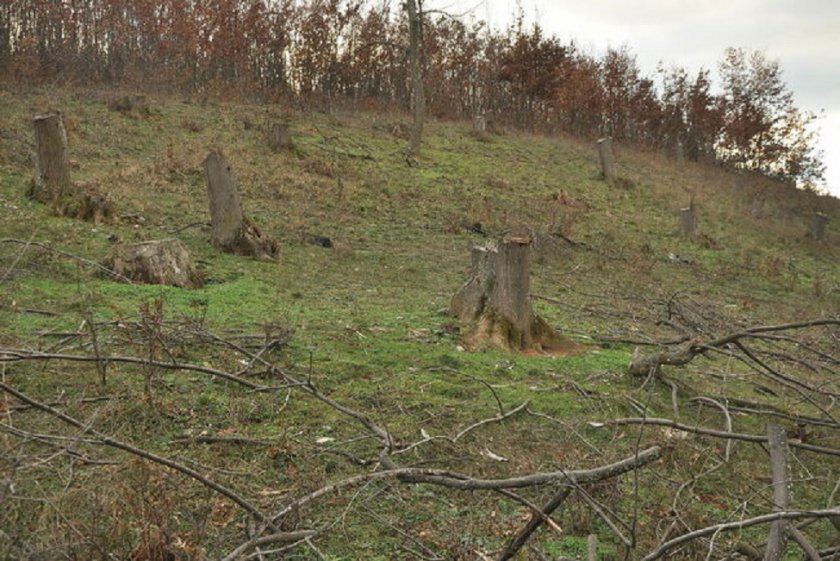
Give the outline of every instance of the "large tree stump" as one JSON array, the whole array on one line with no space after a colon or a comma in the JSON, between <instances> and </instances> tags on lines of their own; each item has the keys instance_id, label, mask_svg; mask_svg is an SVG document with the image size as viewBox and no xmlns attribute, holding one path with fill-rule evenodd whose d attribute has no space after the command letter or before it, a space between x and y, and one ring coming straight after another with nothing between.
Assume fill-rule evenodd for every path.
<instances>
[{"instance_id":1,"label":"large tree stump","mask_svg":"<svg viewBox=\"0 0 840 561\"><path fill-rule=\"evenodd\" d=\"M210 207L212 231L211 238L213 245L226 252L264 259L274 259L280 251L277 242L264 235L261 230L244 215L230 166L224 158L220 150L213 150L208 155L203 164L206 176Z\"/></svg>"},{"instance_id":2,"label":"large tree stump","mask_svg":"<svg viewBox=\"0 0 840 561\"><path fill-rule=\"evenodd\" d=\"M36 115L33 120L36 147L34 157L35 175L28 192L29 196L44 204L52 204L74 193L74 189L70 179L70 169L67 154L67 136L61 115L57 112L52 113Z\"/></svg>"},{"instance_id":3,"label":"large tree stump","mask_svg":"<svg viewBox=\"0 0 840 561\"><path fill-rule=\"evenodd\" d=\"M532 236L527 230L508 233L496 246L478 247L472 249L472 269L470 277L452 298L449 312L465 324L464 343L468 348L497 347L517 351L541 351L555 353L568 353L581 350L581 346L560 335L541 318L534 313L530 299L530 283L529 266Z\"/></svg>"},{"instance_id":4,"label":"large tree stump","mask_svg":"<svg viewBox=\"0 0 840 561\"><path fill-rule=\"evenodd\" d=\"M612 146L612 137L605 137L598 140L597 142L599 158L602 172L602 177L611 185L615 182L616 176Z\"/></svg>"},{"instance_id":5,"label":"large tree stump","mask_svg":"<svg viewBox=\"0 0 840 561\"><path fill-rule=\"evenodd\" d=\"M144 242L135 244L121 244L114 247L111 255L107 261L107 266L124 277L143 284L159 284L170 285L185 288L198 288L203 286L203 280L196 268L185 245L177 239L167 239Z\"/></svg>"}]
</instances>

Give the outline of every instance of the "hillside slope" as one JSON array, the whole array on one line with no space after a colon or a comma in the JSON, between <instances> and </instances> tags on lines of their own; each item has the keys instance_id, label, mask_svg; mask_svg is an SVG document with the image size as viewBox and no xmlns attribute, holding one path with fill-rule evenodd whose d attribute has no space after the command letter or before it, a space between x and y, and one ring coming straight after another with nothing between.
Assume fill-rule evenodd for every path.
<instances>
[{"instance_id":1,"label":"hillside slope","mask_svg":"<svg viewBox=\"0 0 840 561\"><path fill-rule=\"evenodd\" d=\"M665 450L655 466L575 492L520 556L580 556L588 533L598 534L601 559L625 558L621 540L601 515L635 538L635 559L666 539L693 529L773 511L769 461L761 446L745 442L724 450L726 441L661 427L599 426L611 419L649 415L717 429L726 427L719 403L731 404L735 432L763 435L768 419L782 423L798 438L830 449L840 448L833 398L837 393L838 325L779 331L779 339L751 341L758 363L732 345L718 349L643 386L625 374L634 348L672 340L703 342L756 326L840 318L840 235L833 223L820 243L805 236L814 210L840 217L840 202L730 171L617 146L621 189L600 181L594 145L503 130L478 140L461 124L430 122L417 165L408 166L403 155L406 115L369 113L303 114L284 107L153 98L149 117L129 116L107 109L112 93L0 91L0 317L4 383L44 402L61 402L61 410L105 434L182 463L228 486L267 514L326 484L376 470L379 447L367 425L314 397L312 389L360 413L400 439L399 465L442 469L488 478L605 465L657 444ZM26 555L148 559L222 557L247 538L247 516L232 501L171 470L80 438L79 430L4 395L2 480L14 483L0 526L0 549ZM500 494L459 491L382 479L331 494L284 518L282 530L323 528L311 541L292 550L298 557L338 559L493 558L530 515L527 508ZM552 325L590 349L573 357L518 355L498 351L462 352L455 322L443 313L469 267L469 249L521 223L538 232L532 271L534 308ZM30 175L30 116L51 107L64 113L74 180L110 193L121 219L100 225L60 218L22 196ZM279 262L260 262L218 253L209 244L207 201L201 160L219 146L234 169L246 213L282 244ZM113 242L177 237L189 247L209 282L200 290L120 284L96 275ZM836 503L837 457L794 450L795 508L821 509ZM276 154L265 143L266 129L277 120L290 121L296 150ZM741 543L762 550L767 527L756 527L715 541L721 557ZM678 211L693 199L699 214L702 242L688 242L679 234ZM251 381L250 389L203 372L142 364L150 355L160 362L191 364L232 373ZM804 530L819 548L838 546L830 524L821 520ZM26 357L11 350L92 357L90 362ZM475 423L507 413L526 401L528 409L447 440ZM703 557L711 545L696 540L680 551L684 558ZM539 505L557 492L550 486L521 492ZM141 357L140 364L98 361L97 356ZM333 249L307 243L307 235L329 236ZM73 437L69 444L32 435L48 433ZM297 386L279 377L280 368L305 381Z\"/></svg>"}]
</instances>

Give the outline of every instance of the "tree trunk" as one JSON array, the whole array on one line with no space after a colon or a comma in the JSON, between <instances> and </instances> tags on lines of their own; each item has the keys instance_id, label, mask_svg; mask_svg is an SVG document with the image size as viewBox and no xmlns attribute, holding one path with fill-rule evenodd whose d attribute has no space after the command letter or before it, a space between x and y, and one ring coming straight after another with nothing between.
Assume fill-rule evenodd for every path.
<instances>
[{"instance_id":1,"label":"tree trunk","mask_svg":"<svg viewBox=\"0 0 840 561\"><path fill-rule=\"evenodd\" d=\"M475 247L472 251L472 269L470 277L453 297L450 306L450 313L465 324L464 344L472 349L491 346L518 351L530 351L535 350L556 353L567 353L582 350L580 346L560 335L541 318L534 313L531 305L529 267L532 237L530 232L523 230L505 235L496 247Z\"/></svg>"},{"instance_id":2,"label":"tree trunk","mask_svg":"<svg viewBox=\"0 0 840 561\"><path fill-rule=\"evenodd\" d=\"M106 264L117 273L134 281L146 284L161 284L187 288L198 288L203 286L203 279L197 270L187 249L181 241L174 239L167 239L115 246Z\"/></svg>"},{"instance_id":3,"label":"tree trunk","mask_svg":"<svg viewBox=\"0 0 840 561\"><path fill-rule=\"evenodd\" d=\"M422 4L418 5L419 0L407 0L406 5L408 13L409 29L409 52L413 99L413 122L411 130L409 143L407 147L406 152L409 157L416 155L420 147L425 117L425 97L422 68L420 57L420 46L422 30Z\"/></svg>"},{"instance_id":4,"label":"tree trunk","mask_svg":"<svg viewBox=\"0 0 840 561\"><path fill-rule=\"evenodd\" d=\"M36 147L35 156L35 176L28 193L34 199L45 204L52 204L67 196L72 195L74 191L70 178L69 163L67 157L67 137L61 114L53 113L36 115L33 120Z\"/></svg>"},{"instance_id":5,"label":"tree trunk","mask_svg":"<svg viewBox=\"0 0 840 561\"><path fill-rule=\"evenodd\" d=\"M211 239L213 245L226 252L268 259L275 258L280 250L277 243L264 235L258 227L245 217L230 166L224 158L220 150L213 150L208 155L203 164L206 176L210 207L212 232Z\"/></svg>"},{"instance_id":6,"label":"tree trunk","mask_svg":"<svg viewBox=\"0 0 840 561\"><path fill-rule=\"evenodd\" d=\"M684 237L692 241L697 238L697 214L693 205L680 209L680 218L681 232Z\"/></svg>"},{"instance_id":7,"label":"tree trunk","mask_svg":"<svg viewBox=\"0 0 840 561\"><path fill-rule=\"evenodd\" d=\"M291 136L289 123L274 123L271 127L268 140L268 145L273 152L279 152L293 149L293 144Z\"/></svg>"},{"instance_id":8,"label":"tree trunk","mask_svg":"<svg viewBox=\"0 0 840 561\"><path fill-rule=\"evenodd\" d=\"M599 157L602 171L602 177L611 185L615 182L616 176L612 146L612 137L604 137L597 141Z\"/></svg>"},{"instance_id":9,"label":"tree trunk","mask_svg":"<svg viewBox=\"0 0 840 561\"><path fill-rule=\"evenodd\" d=\"M829 221L829 217L825 214L820 212L815 212L812 218L811 229L811 237L818 241L824 240L826 227Z\"/></svg>"}]
</instances>

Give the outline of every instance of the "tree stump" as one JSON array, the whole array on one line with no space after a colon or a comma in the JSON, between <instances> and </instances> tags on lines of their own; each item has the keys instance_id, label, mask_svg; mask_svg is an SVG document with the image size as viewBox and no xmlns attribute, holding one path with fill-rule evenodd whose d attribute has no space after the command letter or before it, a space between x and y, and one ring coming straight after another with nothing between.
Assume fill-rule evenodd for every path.
<instances>
[{"instance_id":1,"label":"tree stump","mask_svg":"<svg viewBox=\"0 0 840 561\"><path fill-rule=\"evenodd\" d=\"M824 240L826 227L829 221L828 215L820 212L815 212L812 218L810 234L814 240L820 241Z\"/></svg>"},{"instance_id":2,"label":"tree stump","mask_svg":"<svg viewBox=\"0 0 840 561\"><path fill-rule=\"evenodd\" d=\"M74 190L70 180L70 169L67 154L67 136L61 115L57 112L36 115L33 119L36 149L34 155L35 175L27 194L34 199L44 204L53 204L63 198L73 194Z\"/></svg>"},{"instance_id":3,"label":"tree stump","mask_svg":"<svg viewBox=\"0 0 840 561\"><path fill-rule=\"evenodd\" d=\"M684 237L692 241L697 239L697 214L694 206L692 205L688 207L680 209L680 222L681 232Z\"/></svg>"},{"instance_id":4,"label":"tree stump","mask_svg":"<svg viewBox=\"0 0 840 561\"><path fill-rule=\"evenodd\" d=\"M286 150L290 150L293 148L293 144L291 136L289 123L274 123L271 127L269 133L268 144L271 150L275 152L280 152Z\"/></svg>"},{"instance_id":5,"label":"tree stump","mask_svg":"<svg viewBox=\"0 0 840 561\"><path fill-rule=\"evenodd\" d=\"M611 185L615 182L616 176L612 146L612 137L605 137L598 140L597 143L599 156L602 172L602 178L604 179Z\"/></svg>"},{"instance_id":6,"label":"tree stump","mask_svg":"<svg viewBox=\"0 0 840 561\"><path fill-rule=\"evenodd\" d=\"M452 298L449 312L465 324L464 344L471 349L491 346L516 351L541 351L560 354L578 351L581 347L559 334L533 312L530 299L530 285L529 266L532 237L530 232L523 230L509 233L495 246L475 247L472 251L472 269L470 277Z\"/></svg>"},{"instance_id":7,"label":"tree stump","mask_svg":"<svg viewBox=\"0 0 840 561\"><path fill-rule=\"evenodd\" d=\"M482 113L476 113L473 119L473 123L472 132L475 137L480 140L485 140L487 137L487 121L485 115Z\"/></svg>"},{"instance_id":8,"label":"tree stump","mask_svg":"<svg viewBox=\"0 0 840 561\"><path fill-rule=\"evenodd\" d=\"M220 150L212 150L203 163L206 177L209 198L212 230L211 239L213 245L226 252L264 259L273 259L279 254L278 243L264 235L261 230L244 215L230 166L224 158Z\"/></svg>"},{"instance_id":9,"label":"tree stump","mask_svg":"<svg viewBox=\"0 0 840 561\"><path fill-rule=\"evenodd\" d=\"M174 239L165 239L132 244L120 244L114 247L106 265L117 273L133 281L145 284L160 284L188 288L200 288L203 284L203 279L197 270L187 249L181 241Z\"/></svg>"}]
</instances>

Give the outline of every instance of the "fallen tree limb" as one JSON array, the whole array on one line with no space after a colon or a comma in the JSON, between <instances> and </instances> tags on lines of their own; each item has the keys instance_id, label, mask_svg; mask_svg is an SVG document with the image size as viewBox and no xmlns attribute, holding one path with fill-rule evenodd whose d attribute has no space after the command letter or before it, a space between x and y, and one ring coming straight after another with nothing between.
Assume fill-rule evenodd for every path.
<instances>
[{"instance_id":1,"label":"fallen tree limb","mask_svg":"<svg viewBox=\"0 0 840 561\"><path fill-rule=\"evenodd\" d=\"M267 522L272 526L263 513L248 501L230 489L205 477L196 471L186 466L123 442L112 438L91 428L74 418L69 416L18 391L3 382L0 382L0 389L22 401L80 430L85 434L96 438L104 445L119 449L134 455L170 468L183 474L226 497L238 505L254 517L262 522Z\"/></svg>"},{"instance_id":2,"label":"fallen tree limb","mask_svg":"<svg viewBox=\"0 0 840 561\"><path fill-rule=\"evenodd\" d=\"M718 524L689 532L662 544L643 558L641 561L653 561L661 557L670 550L680 545L699 538L720 533L725 531L738 530L758 525L770 523L781 520L791 520L815 518L827 518L840 515L840 507L826 509L814 510L780 511L762 515L738 521Z\"/></svg>"},{"instance_id":3,"label":"fallen tree limb","mask_svg":"<svg viewBox=\"0 0 840 561\"><path fill-rule=\"evenodd\" d=\"M389 478L395 478L404 483L415 484L431 484L459 490L487 490L504 492L514 488L533 487L553 483L567 482L573 486L596 482L623 474L653 462L661 456L661 447L654 446L618 462L586 470L564 470L503 479L474 479L467 475L448 471L417 468L397 468L355 476L322 487L288 504L271 516L270 522L276 524L289 514L321 497L335 493L345 488ZM258 538L254 537L239 546L221 561L233 561L254 547ZM266 528L255 533L259 536ZM538 515L542 522L544 515Z\"/></svg>"},{"instance_id":4,"label":"fallen tree limb","mask_svg":"<svg viewBox=\"0 0 840 561\"><path fill-rule=\"evenodd\" d=\"M90 356L41 352L22 349L0 348L0 363L23 361L42 361L53 360L73 362L99 362L104 361L114 363L122 363L144 365L148 365L167 370L181 370L198 372L213 375L252 389L262 391L269 388L222 370L186 363L156 361L138 357L122 356L109 356L105 359L94 356Z\"/></svg>"},{"instance_id":5,"label":"fallen tree limb","mask_svg":"<svg viewBox=\"0 0 840 561\"><path fill-rule=\"evenodd\" d=\"M658 418L623 418L590 424L595 427L610 425L633 425L637 424L663 426L683 431L726 439L732 439L765 444L769 442L767 436L730 432L682 424L670 419ZM840 456L840 450L831 448L808 444L801 442L792 441L788 443L790 447L833 456Z\"/></svg>"}]
</instances>

